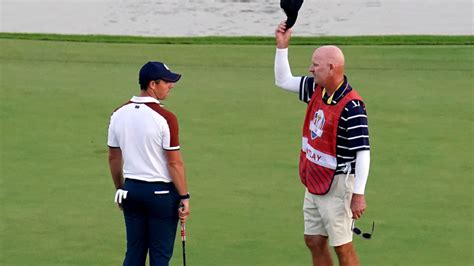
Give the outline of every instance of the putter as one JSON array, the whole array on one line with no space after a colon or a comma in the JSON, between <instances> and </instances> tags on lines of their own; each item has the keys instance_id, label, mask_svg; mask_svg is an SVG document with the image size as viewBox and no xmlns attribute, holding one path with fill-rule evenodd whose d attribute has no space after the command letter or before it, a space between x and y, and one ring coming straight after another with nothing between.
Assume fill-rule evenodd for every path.
<instances>
[{"instance_id":1,"label":"putter","mask_svg":"<svg viewBox=\"0 0 474 266\"><path fill-rule=\"evenodd\" d=\"M185 250L186 234L185 223L182 223L181 221L181 235L182 245L183 261L183 265L186 266L186 255Z\"/></svg>"}]
</instances>

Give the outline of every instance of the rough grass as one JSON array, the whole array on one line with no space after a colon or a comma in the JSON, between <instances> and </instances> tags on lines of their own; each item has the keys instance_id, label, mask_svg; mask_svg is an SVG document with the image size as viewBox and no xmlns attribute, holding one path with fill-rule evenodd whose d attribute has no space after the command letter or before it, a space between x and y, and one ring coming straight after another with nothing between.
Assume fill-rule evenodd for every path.
<instances>
[{"instance_id":1,"label":"rough grass","mask_svg":"<svg viewBox=\"0 0 474 266\"><path fill-rule=\"evenodd\" d=\"M189 37L154 37L132 36L96 35L76 35L25 33L0 33L0 39L16 39L57 41L80 42L117 43L136 43L141 44L145 43L154 44L203 44L250 45L274 45L274 37L242 36L231 37L219 36ZM474 44L474 35L445 35L441 36L433 35L392 35L390 36L327 36L305 37L296 36L292 38L291 45L321 45L325 44L348 45L470 45Z\"/></svg>"}]
</instances>

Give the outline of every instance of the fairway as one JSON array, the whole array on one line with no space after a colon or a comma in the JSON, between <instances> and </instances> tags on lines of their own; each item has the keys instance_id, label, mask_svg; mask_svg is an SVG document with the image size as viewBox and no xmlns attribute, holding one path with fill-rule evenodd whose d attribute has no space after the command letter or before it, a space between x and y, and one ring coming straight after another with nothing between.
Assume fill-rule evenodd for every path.
<instances>
[{"instance_id":1,"label":"fairway","mask_svg":"<svg viewBox=\"0 0 474 266\"><path fill-rule=\"evenodd\" d=\"M273 77L274 45L190 45L89 43L0 39L0 150L0 265L121 265L125 249L125 229L122 214L113 202L114 188L108 171L106 138L109 116L114 109L139 92L137 77L139 68L148 60L164 61L183 77L164 104L180 118L180 140L192 199L190 220L187 224L186 252L188 265L211 266L299 266L310 265L310 257L303 241L302 199L304 189L298 178L298 156L301 143L300 133L306 105L298 101L298 96L276 88ZM345 54L348 79L365 100L368 112L371 147L371 167L366 193L368 209L356 226L369 231L373 220L376 224L373 240L354 239L362 265L473 265L473 257L473 80L474 49L472 45L408 45L394 46L349 45L341 47ZM314 46L289 46L293 75L306 75ZM181 265L181 240L177 237L172 265Z\"/></svg>"}]
</instances>

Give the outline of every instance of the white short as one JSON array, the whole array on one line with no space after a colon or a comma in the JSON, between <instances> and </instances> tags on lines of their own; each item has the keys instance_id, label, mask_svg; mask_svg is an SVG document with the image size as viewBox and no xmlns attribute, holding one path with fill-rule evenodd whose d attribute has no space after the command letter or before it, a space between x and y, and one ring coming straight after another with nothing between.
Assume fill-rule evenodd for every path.
<instances>
[{"instance_id":1,"label":"white short","mask_svg":"<svg viewBox=\"0 0 474 266\"><path fill-rule=\"evenodd\" d=\"M351 229L352 217L352 213L350 207L354 185L354 175L341 174L335 176L329 192L324 195L315 195L310 193L306 190L303 204L305 235L320 235L329 237L329 246L340 246L352 241L352 233Z\"/></svg>"}]
</instances>

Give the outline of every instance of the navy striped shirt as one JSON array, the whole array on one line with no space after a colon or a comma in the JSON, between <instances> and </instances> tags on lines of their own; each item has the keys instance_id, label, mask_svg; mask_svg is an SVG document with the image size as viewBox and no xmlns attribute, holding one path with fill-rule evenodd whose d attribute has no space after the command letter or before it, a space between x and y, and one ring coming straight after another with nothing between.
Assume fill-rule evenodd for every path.
<instances>
[{"instance_id":1,"label":"navy striped shirt","mask_svg":"<svg viewBox=\"0 0 474 266\"><path fill-rule=\"evenodd\" d=\"M355 169L355 160L357 151L366 150L370 149L369 141L368 122L364 102L357 100L347 103L341 115L339 122L338 134L336 142L337 165L336 174L343 174L346 163L351 162L351 173L354 173ZM305 103L309 103L317 84L314 83L314 78L303 76L301 79L299 89L299 99ZM334 94L331 105L334 105L348 93L353 89L348 83L348 79L344 76L344 82ZM329 95L325 94L323 97L323 102L326 103Z\"/></svg>"}]
</instances>

